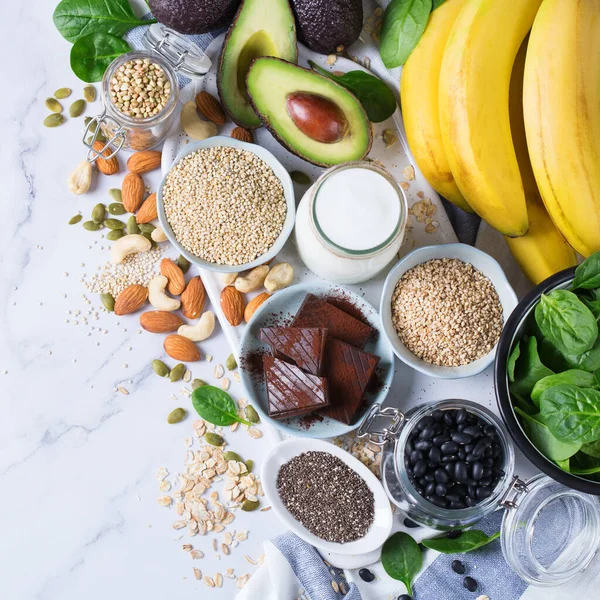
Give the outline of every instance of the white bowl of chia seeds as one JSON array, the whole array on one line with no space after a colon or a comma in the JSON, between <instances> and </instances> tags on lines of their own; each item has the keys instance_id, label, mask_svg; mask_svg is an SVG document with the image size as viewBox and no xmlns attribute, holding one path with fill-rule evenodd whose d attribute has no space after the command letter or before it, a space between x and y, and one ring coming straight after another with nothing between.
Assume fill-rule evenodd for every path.
<instances>
[{"instance_id":1,"label":"white bowl of chia seeds","mask_svg":"<svg viewBox=\"0 0 600 600\"><path fill-rule=\"evenodd\" d=\"M287 241L295 223L295 195L292 181L287 171L271 152L258 145L223 136L215 136L205 140L192 142L176 157L168 173L163 177L157 192L158 219L169 241L187 260L201 268L224 273L241 272L258 266L273 259Z\"/></svg>"},{"instance_id":2,"label":"white bowl of chia seeds","mask_svg":"<svg viewBox=\"0 0 600 600\"><path fill-rule=\"evenodd\" d=\"M519 301L499 264L489 255L469 245L454 243L418 248L402 258L387 276L382 293L380 312L382 328L396 355L406 364L423 373L436 378L455 379L473 376L485 370L494 360L498 341L504 324Z\"/></svg>"}]
</instances>

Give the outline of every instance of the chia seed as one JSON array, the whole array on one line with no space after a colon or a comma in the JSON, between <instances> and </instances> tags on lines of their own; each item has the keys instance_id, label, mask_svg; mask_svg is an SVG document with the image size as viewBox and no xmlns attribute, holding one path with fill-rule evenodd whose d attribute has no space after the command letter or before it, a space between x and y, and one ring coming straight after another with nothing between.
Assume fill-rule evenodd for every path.
<instances>
[{"instance_id":1,"label":"chia seed","mask_svg":"<svg viewBox=\"0 0 600 600\"><path fill-rule=\"evenodd\" d=\"M341 460L332 454L325 452L310 451L293 458L282 466L277 477L277 490L284 505L292 515L297 520L312 533L325 541L339 543L348 543L361 538L366 534L374 520L374 496L364 480Z\"/></svg>"}]
</instances>

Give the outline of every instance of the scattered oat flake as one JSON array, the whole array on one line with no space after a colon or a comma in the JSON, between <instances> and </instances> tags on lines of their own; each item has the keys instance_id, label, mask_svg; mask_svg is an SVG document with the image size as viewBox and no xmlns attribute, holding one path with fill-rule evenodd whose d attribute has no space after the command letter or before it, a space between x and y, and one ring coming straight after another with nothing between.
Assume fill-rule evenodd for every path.
<instances>
[{"instance_id":1,"label":"scattered oat flake","mask_svg":"<svg viewBox=\"0 0 600 600\"><path fill-rule=\"evenodd\" d=\"M409 190L410 186L410 184L405 181L401 181L403 182L400 182L400 187L406 192Z\"/></svg>"},{"instance_id":2,"label":"scattered oat flake","mask_svg":"<svg viewBox=\"0 0 600 600\"><path fill-rule=\"evenodd\" d=\"M245 541L247 538L247 530L239 532L238 532L235 537L237 541Z\"/></svg>"},{"instance_id":3,"label":"scattered oat flake","mask_svg":"<svg viewBox=\"0 0 600 600\"><path fill-rule=\"evenodd\" d=\"M249 573L237 578L237 588L239 589L243 588L245 584L246 584L250 577Z\"/></svg>"},{"instance_id":4,"label":"scattered oat flake","mask_svg":"<svg viewBox=\"0 0 600 600\"><path fill-rule=\"evenodd\" d=\"M190 448L193 444L193 438L191 437L185 437L184 439L184 443L186 447Z\"/></svg>"},{"instance_id":5,"label":"scattered oat flake","mask_svg":"<svg viewBox=\"0 0 600 600\"><path fill-rule=\"evenodd\" d=\"M266 506L268 507L265 507L261 509L260 508L260 512L266 512L270 510L271 510L271 506Z\"/></svg>"},{"instance_id":6,"label":"scattered oat flake","mask_svg":"<svg viewBox=\"0 0 600 600\"><path fill-rule=\"evenodd\" d=\"M202 551L195 549L193 549L190 553L191 558L194 559L200 559L204 557L204 553Z\"/></svg>"},{"instance_id":7,"label":"scattered oat flake","mask_svg":"<svg viewBox=\"0 0 600 600\"><path fill-rule=\"evenodd\" d=\"M201 570L197 568L193 568L194 575L196 580L202 580L202 574Z\"/></svg>"},{"instance_id":8,"label":"scattered oat flake","mask_svg":"<svg viewBox=\"0 0 600 600\"><path fill-rule=\"evenodd\" d=\"M160 468L159 468L156 474L156 478L160 481L164 479L169 473L167 469L163 467L162 467Z\"/></svg>"},{"instance_id":9,"label":"scattered oat flake","mask_svg":"<svg viewBox=\"0 0 600 600\"><path fill-rule=\"evenodd\" d=\"M227 378L223 378L221 382L221 388L224 390L228 390L230 386L230 380Z\"/></svg>"},{"instance_id":10,"label":"scattered oat flake","mask_svg":"<svg viewBox=\"0 0 600 600\"><path fill-rule=\"evenodd\" d=\"M216 573L214 581L215 581L216 588L217 587L222 587L223 582L223 578L221 574L220 573Z\"/></svg>"},{"instance_id":11,"label":"scattered oat flake","mask_svg":"<svg viewBox=\"0 0 600 600\"><path fill-rule=\"evenodd\" d=\"M231 432L235 432L238 428L240 424L239 422L236 422L232 424L229 429L230 429Z\"/></svg>"},{"instance_id":12,"label":"scattered oat flake","mask_svg":"<svg viewBox=\"0 0 600 600\"><path fill-rule=\"evenodd\" d=\"M183 381L187 383L188 382L191 380L192 376L191 370L187 369L184 374L183 379Z\"/></svg>"},{"instance_id":13,"label":"scattered oat flake","mask_svg":"<svg viewBox=\"0 0 600 600\"><path fill-rule=\"evenodd\" d=\"M259 439L263 436L262 432L258 429L254 427L250 427L248 430L248 434L253 438L255 439Z\"/></svg>"},{"instance_id":14,"label":"scattered oat flake","mask_svg":"<svg viewBox=\"0 0 600 600\"><path fill-rule=\"evenodd\" d=\"M167 492L170 491L171 487L170 481L164 480L160 483L159 489L163 492Z\"/></svg>"},{"instance_id":15,"label":"scattered oat flake","mask_svg":"<svg viewBox=\"0 0 600 600\"><path fill-rule=\"evenodd\" d=\"M413 166L412 165L408 165L403 169L402 174L403 176L406 181L411 181L415 179L415 171Z\"/></svg>"},{"instance_id":16,"label":"scattered oat flake","mask_svg":"<svg viewBox=\"0 0 600 600\"><path fill-rule=\"evenodd\" d=\"M157 502L160 506L167 507L171 505L173 500L170 496L165 496L157 498Z\"/></svg>"},{"instance_id":17,"label":"scattered oat flake","mask_svg":"<svg viewBox=\"0 0 600 600\"><path fill-rule=\"evenodd\" d=\"M212 588L215 587L215 583L213 579L210 577L206 576L203 579L203 583L204 581L205 585Z\"/></svg>"},{"instance_id":18,"label":"scattered oat flake","mask_svg":"<svg viewBox=\"0 0 600 600\"><path fill-rule=\"evenodd\" d=\"M228 555L230 554L230 549L228 545L224 543L221 546L221 547L223 554Z\"/></svg>"},{"instance_id":19,"label":"scattered oat flake","mask_svg":"<svg viewBox=\"0 0 600 600\"><path fill-rule=\"evenodd\" d=\"M187 552L191 552L193 548L194 547L190 544L183 544L182 549Z\"/></svg>"},{"instance_id":20,"label":"scattered oat flake","mask_svg":"<svg viewBox=\"0 0 600 600\"><path fill-rule=\"evenodd\" d=\"M241 382L241 377L238 371L236 371L233 373L233 377L234 381L239 382L237 383Z\"/></svg>"},{"instance_id":21,"label":"scattered oat flake","mask_svg":"<svg viewBox=\"0 0 600 600\"><path fill-rule=\"evenodd\" d=\"M256 563L249 555L245 555L244 557L247 562L253 565L256 565Z\"/></svg>"},{"instance_id":22,"label":"scattered oat flake","mask_svg":"<svg viewBox=\"0 0 600 600\"><path fill-rule=\"evenodd\" d=\"M121 386L120 386L116 388L121 394L125 395L129 395L129 391L125 388Z\"/></svg>"},{"instance_id":23,"label":"scattered oat flake","mask_svg":"<svg viewBox=\"0 0 600 600\"><path fill-rule=\"evenodd\" d=\"M218 542L216 538L213 538L212 544L213 548L214 551L216 552L218 548Z\"/></svg>"},{"instance_id":24,"label":"scattered oat flake","mask_svg":"<svg viewBox=\"0 0 600 600\"><path fill-rule=\"evenodd\" d=\"M216 365L215 365L213 373L215 378L217 379L221 379L224 375L224 368L222 364L218 364Z\"/></svg>"},{"instance_id":25,"label":"scattered oat flake","mask_svg":"<svg viewBox=\"0 0 600 600\"><path fill-rule=\"evenodd\" d=\"M187 524L186 521L181 520L173 523L173 528L177 530L185 528Z\"/></svg>"}]
</instances>

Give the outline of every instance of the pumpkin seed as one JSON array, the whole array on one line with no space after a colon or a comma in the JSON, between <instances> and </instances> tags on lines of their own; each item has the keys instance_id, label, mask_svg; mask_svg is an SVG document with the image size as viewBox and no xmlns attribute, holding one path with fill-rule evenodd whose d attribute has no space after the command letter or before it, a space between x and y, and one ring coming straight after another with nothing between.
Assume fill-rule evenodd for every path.
<instances>
[{"instance_id":1,"label":"pumpkin seed","mask_svg":"<svg viewBox=\"0 0 600 600\"><path fill-rule=\"evenodd\" d=\"M149 223L144 223L138 225L139 228L142 233L146 233L150 234L153 232L156 227L153 225Z\"/></svg>"},{"instance_id":2,"label":"pumpkin seed","mask_svg":"<svg viewBox=\"0 0 600 600\"><path fill-rule=\"evenodd\" d=\"M100 296L101 301L104 306L108 311L113 312L114 312L115 300L113 296L109 293L101 293Z\"/></svg>"},{"instance_id":3,"label":"pumpkin seed","mask_svg":"<svg viewBox=\"0 0 600 600\"><path fill-rule=\"evenodd\" d=\"M157 359L152 361L152 368L155 373L161 377L165 377L169 375L170 371L169 367L163 362Z\"/></svg>"},{"instance_id":4,"label":"pumpkin seed","mask_svg":"<svg viewBox=\"0 0 600 600\"><path fill-rule=\"evenodd\" d=\"M104 225L110 229L113 230L122 230L125 226L125 224L121 221L117 219L111 218L104 220Z\"/></svg>"},{"instance_id":5,"label":"pumpkin seed","mask_svg":"<svg viewBox=\"0 0 600 600\"><path fill-rule=\"evenodd\" d=\"M87 221L83 223L83 228L87 230L88 231L98 231L103 228L103 224L101 223L96 223L93 221Z\"/></svg>"},{"instance_id":6,"label":"pumpkin seed","mask_svg":"<svg viewBox=\"0 0 600 600\"><path fill-rule=\"evenodd\" d=\"M122 203L122 193L120 189L116 188L112 188L108 190L108 193L113 200L115 202Z\"/></svg>"},{"instance_id":7,"label":"pumpkin seed","mask_svg":"<svg viewBox=\"0 0 600 600\"><path fill-rule=\"evenodd\" d=\"M84 111L86 107L86 103L84 99L79 99L72 103L69 109L69 115L73 118L79 117Z\"/></svg>"},{"instance_id":8,"label":"pumpkin seed","mask_svg":"<svg viewBox=\"0 0 600 600\"><path fill-rule=\"evenodd\" d=\"M115 241L125 236L125 234L123 230L119 230L115 229L110 231L106 234L106 239L110 241Z\"/></svg>"},{"instance_id":9,"label":"pumpkin seed","mask_svg":"<svg viewBox=\"0 0 600 600\"><path fill-rule=\"evenodd\" d=\"M46 107L52 112L55 113L61 113L63 110L63 106L54 98L47 98L45 102Z\"/></svg>"},{"instance_id":10,"label":"pumpkin seed","mask_svg":"<svg viewBox=\"0 0 600 600\"><path fill-rule=\"evenodd\" d=\"M118 203L111 203L108 207L108 212L113 215L122 215L126 213L127 212L125 208L122 204Z\"/></svg>"},{"instance_id":11,"label":"pumpkin seed","mask_svg":"<svg viewBox=\"0 0 600 600\"><path fill-rule=\"evenodd\" d=\"M101 223L104 221L106 214L106 208L104 204L100 203L93 208L91 215L91 219L96 223Z\"/></svg>"},{"instance_id":12,"label":"pumpkin seed","mask_svg":"<svg viewBox=\"0 0 600 600\"><path fill-rule=\"evenodd\" d=\"M205 433L204 438L207 443L211 445L219 447L224 445L225 441L223 437L218 434L209 431Z\"/></svg>"},{"instance_id":13,"label":"pumpkin seed","mask_svg":"<svg viewBox=\"0 0 600 600\"><path fill-rule=\"evenodd\" d=\"M231 371L237 368L237 363L235 358L233 354L230 354L226 360L226 361L225 365L228 370Z\"/></svg>"},{"instance_id":14,"label":"pumpkin seed","mask_svg":"<svg viewBox=\"0 0 600 600\"><path fill-rule=\"evenodd\" d=\"M200 387L205 386L208 384L203 380L197 378L193 380L191 384L192 389L194 390Z\"/></svg>"},{"instance_id":15,"label":"pumpkin seed","mask_svg":"<svg viewBox=\"0 0 600 600\"><path fill-rule=\"evenodd\" d=\"M128 234L139 234L140 230L136 221L136 218L133 214L128 220L126 225L126 229Z\"/></svg>"},{"instance_id":16,"label":"pumpkin seed","mask_svg":"<svg viewBox=\"0 0 600 600\"><path fill-rule=\"evenodd\" d=\"M189 269L191 265L191 264L183 255L179 255L177 259L177 264L180 268L182 270L183 274L186 274Z\"/></svg>"},{"instance_id":17,"label":"pumpkin seed","mask_svg":"<svg viewBox=\"0 0 600 600\"><path fill-rule=\"evenodd\" d=\"M59 126L65 122L65 118L62 114L58 113L54 113L49 115L45 118L43 122L44 126L49 127L55 127Z\"/></svg>"},{"instance_id":18,"label":"pumpkin seed","mask_svg":"<svg viewBox=\"0 0 600 600\"><path fill-rule=\"evenodd\" d=\"M231 451L228 451L223 454L224 459L228 461L233 460L239 462L243 462L243 460L240 455L235 452Z\"/></svg>"},{"instance_id":19,"label":"pumpkin seed","mask_svg":"<svg viewBox=\"0 0 600 600\"><path fill-rule=\"evenodd\" d=\"M182 421L186 418L187 414L186 410L182 408L176 408L168 414L167 420L169 424L174 424L178 423Z\"/></svg>"},{"instance_id":20,"label":"pumpkin seed","mask_svg":"<svg viewBox=\"0 0 600 600\"><path fill-rule=\"evenodd\" d=\"M256 501L251 501L246 499L242 504L241 508L243 511L250 512L254 511L258 508L260 504L258 500Z\"/></svg>"},{"instance_id":21,"label":"pumpkin seed","mask_svg":"<svg viewBox=\"0 0 600 600\"><path fill-rule=\"evenodd\" d=\"M250 459L247 459L244 464L246 465L247 470L249 473L252 472L254 464L254 461Z\"/></svg>"},{"instance_id":22,"label":"pumpkin seed","mask_svg":"<svg viewBox=\"0 0 600 600\"><path fill-rule=\"evenodd\" d=\"M169 377L171 382L176 382L182 379L185 372L186 368L184 364L178 363L170 372Z\"/></svg>"},{"instance_id":23,"label":"pumpkin seed","mask_svg":"<svg viewBox=\"0 0 600 600\"><path fill-rule=\"evenodd\" d=\"M310 185L311 183L311 178L306 174L300 171L293 171L289 173L292 180L299 184L304 185Z\"/></svg>"},{"instance_id":24,"label":"pumpkin seed","mask_svg":"<svg viewBox=\"0 0 600 600\"><path fill-rule=\"evenodd\" d=\"M64 99L70 96L72 92L73 91L69 88L58 88L54 93L55 98L60 99Z\"/></svg>"},{"instance_id":25,"label":"pumpkin seed","mask_svg":"<svg viewBox=\"0 0 600 600\"><path fill-rule=\"evenodd\" d=\"M74 216L68 222L70 225L79 223L82 219L82 215L79 214Z\"/></svg>"},{"instance_id":26,"label":"pumpkin seed","mask_svg":"<svg viewBox=\"0 0 600 600\"><path fill-rule=\"evenodd\" d=\"M245 413L248 421L252 423L259 423L260 421L260 417L257 412L252 405L248 405L245 409Z\"/></svg>"},{"instance_id":27,"label":"pumpkin seed","mask_svg":"<svg viewBox=\"0 0 600 600\"><path fill-rule=\"evenodd\" d=\"M90 85L84 87L83 91L84 99L88 102L94 102L96 99L96 90L94 86Z\"/></svg>"}]
</instances>

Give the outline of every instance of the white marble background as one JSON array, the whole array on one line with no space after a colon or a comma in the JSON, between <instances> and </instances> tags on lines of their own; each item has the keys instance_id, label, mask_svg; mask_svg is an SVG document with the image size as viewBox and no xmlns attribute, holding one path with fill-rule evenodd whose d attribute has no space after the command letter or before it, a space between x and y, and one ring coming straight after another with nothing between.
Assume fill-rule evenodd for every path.
<instances>
[{"instance_id":1,"label":"white marble background","mask_svg":"<svg viewBox=\"0 0 600 600\"><path fill-rule=\"evenodd\" d=\"M102 314L86 326L73 311L88 311L80 276L90 275L107 258L100 235L66 223L79 209L86 217L97 202L107 202L106 188L120 186L122 174L102 183L90 194L76 198L67 191L66 179L83 154L80 141L82 120L70 120L58 129L44 129L45 99L60 87L73 87L72 100L80 96L83 85L69 70L69 45L55 30L51 20L55 1L4 2L1 30L3 88L0 98L0 191L2 223L0 243L0 598L15 600L73 600L77 599L193 597L232 599L236 589L227 579L222 590L211 590L193 579L192 565L211 575L230 566L240 575L255 569L243 559L245 553L257 559L262 541L283 530L271 512L237 516L234 529L250 529L250 536L227 560L217 561L210 547L210 538L193 538L192 543L207 554L203 560L192 561L174 539L174 513L155 504L159 494L154 474L161 465L176 473L181 468L185 453L183 438L191 434L192 415L181 425L167 426L166 414L178 405L191 409L191 401L180 393L181 385L158 379L150 370L150 361L162 355L161 339L138 331L137 318ZM397 407L454 396L472 399L494 408L491 370L466 382L432 382L399 365L389 402ZM242 432L229 436L232 448L259 462L271 443L268 436L256 442ZM220 332L201 348L222 362L230 352ZM203 361L193 368L194 377L212 380L212 366ZM519 457L519 474L529 476L533 469ZM126 397L114 389L121 385L130 392ZM92 306L100 305L91 293ZM99 109L99 101L86 112ZM242 392L234 383L234 396Z\"/></svg>"}]
</instances>

